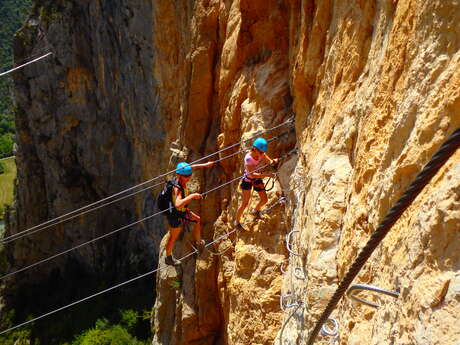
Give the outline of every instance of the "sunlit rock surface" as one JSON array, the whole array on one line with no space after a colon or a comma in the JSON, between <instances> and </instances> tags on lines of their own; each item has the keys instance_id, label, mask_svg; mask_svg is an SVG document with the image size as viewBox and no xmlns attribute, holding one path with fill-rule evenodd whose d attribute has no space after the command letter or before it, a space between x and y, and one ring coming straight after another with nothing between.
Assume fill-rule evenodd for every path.
<instances>
[{"instance_id":1,"label":"sunlit rock surface","mask_svg":"<svg viewBox=\"0 0 460 345\"><path fill-rule=\"evenodd\" d=\"M18 119L19 167L17 226L18 230L142 181L173 167L180 160L192 161L294 118L294 126L286 125L264 135L267 139L281 135L270 143L269 154L277 158L297 146L297 153L283 160L266 208L275 206L256 221L247 211L242 220L247 231L232 234L208 249L224 254L217 256L208 252L188 258L180 268L168 268L158 272L155 305L152 321L153 344L169 345L188 344L305 344L316 321L339 282L375 228L443 141L460 125L460 4L457 0L293 1L271 0L157 1L112 6L107 1L77 2L61 7L62 13L83 13L74 19L51 17L46 36L57 52L55 60L46 62L47 74L33 68L15 78L21 115ZM403 215L354 281L400 292L400 297L378 296L378 310L343 298L332 315L340 325L335 344L458 344L460 337L459 308L460 232L460 153L454 155ZM59 236L26 242L12 252L15 265L33 261L26 254L74 242L74 238L87 236L86 227L99 234L104 228L146 214L147 197L140 197L94 221L84 221L68 233L62 229ZM203 237L209 241L230 231L241 196L237 181L190 204L202 217ZM190 189L201 193L241 175L243 153L221 162L219 166L195 172ZM133 240L130 233L121 238L149 248L142 260L164 263L164 228L160 219L145 226L155 234ZM187 233L174 249L177 258L190 252ZM219 158L250 146L251 140L220 154ZM86 257L101 253L99 246L77 261L92 268ZM332 340L319 334L316 344L330 344ZM63 39L62 31L74 38L71 43ZM286 247L286 235L290 233L290 251ZM371 293L361 293L364 298L374 300ZM288 202L274 205L284 195ZM129 244L125 254L137 251ZM258 200L254 192L250 209Z\"/></svg>"},{"instance_id":2,"label":"sunlit rock surface","mask_svg":"<svg viewBox=\"0 0 460 345\"><path fill-rule=\"evenodd\" d=\"M190 42L204 42L202 36L213 38L198 51L206 50L215 62L211 75L214 80L214 89L207 103L213 105L213 118L219 117L219 148L249 137L256 131L271 127L289 116L291 99L297 134L269 151L276 156L290 148L294 137L300 154L280 169L285 176L270 194L269 206L283 194L288 197L288 204L273 209L260 220L253 221L249 215L244 220L249 231L230 235L234 246L219 257L203 256L204 261L218 263L209 271L217 275L217 295L221 315L213 342L221 344L304 344L316 320L356 255L392 205L441 144L460 124L459 34L460 4L455 1L325 1L316 3L311 1L230 1L226 2L196 2L184 27ZM457 153L437 175L396 225L355 281L400 292L400 298L380 297L380 309L373 309L344 298L332 315L339 322L339 335L333 342L343 344L361 344L364 338L370 344L455 344L460 337L455 315L459 314L457 282L460 262L458 246L460 221L458 213L459 183L456 177L460 162ZM234 188L214 202L223 211L214 224L214 237L234 229L231 225L242 193ZM221 162L227 180L241 172L241 157ZM196 23L204 22L203 15L207 17L208 29L218 33L217 37L202 32L196 40ZM284 236L293 230L291 244L295 255L287 253ZM182 53L192 63L195 46ZM329 344L332 340L320 335L316 342ZM280 309L280 295L285 296L286 311ZM222 250L231 244L229 240L217 245ZM364 297L373 301L372 294L360 293ZM183 343L194 343L184 335ZM216 292L207 291L215 300ZM204 267L198 263L196 273Z\"/></svg>"}]
</instances>

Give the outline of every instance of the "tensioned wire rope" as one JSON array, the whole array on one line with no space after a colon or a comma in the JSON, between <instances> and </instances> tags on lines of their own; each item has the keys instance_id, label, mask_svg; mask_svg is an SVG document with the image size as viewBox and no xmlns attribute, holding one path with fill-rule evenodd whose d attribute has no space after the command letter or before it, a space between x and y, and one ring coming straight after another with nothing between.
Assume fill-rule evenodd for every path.
<instances>
[{"instance_id":1,"label":"tensioned wire rope","mask_svg":"<svg viewBox=\"0 0 460 345\"><path fill-rule=\"evenodd\" d=\"M103 290L91 295L56 309L32 319L4 330L0 331L0 335L21 327L44 318L51 315L93 298L140 279L157 272L170 266L164 265L155 269L143 274L111 287ZM203 196L232 183L233 182L245 176L241 175L221 185L215 187L201 194ZM237 226L236 228L229 232L218 237L204 246L205 248L219 241L224 238L228 237L239 229ZM178 260L181 261L197 253L197 249L187 254ZM280 160L296 152L296 150L292 150L287 153L281 156ZM267 164L252 171L254 172L259 171L271 165ZM168 209L145 218L144 220L148 219L160 214L169 210Z\"/></svg>"},{"instance_id":2,"label":"tensioned wire rope","mask_svg":"<svg viewBox=\"0 0 460 345\"><path fill-rule=\"evenodd\" d=\"M70 220L104 207L114 203L147 190L152 189L166 182L163 181L154 185L146 187L142 189L108 202L104 204L91 209L86 210L78 214L71 216L60 221L55 223L49 224L47 226L29 231L26 233L20 232L0 240L0 244L6 244L14 241L23 237L25 237L40 231L57 225ZM213 162L215 163L219 162L241 153L247 151L246 148L221 158ZM267 142L271 142L289 133L289 130L267 140ZM251 138L246 140L251 140Z\"/></svg>"},{"instance_id":3,"label":"tensioned wire rope","mask_svg":"<svg viewBox=\"0 0 460 345\"><path fill-rule=\"evenodd\" d=\"M15 71L19 69L43 59L48 56L54 54L51 52L49 52L32 60L20 65L13 68L7 71L0 73L0 77L6 75Z\"/></svg>"},{"instance_id":4,"label":"tensioned wire rope","mask_svg":"<svg viewBox=\"0 0 460 345\"><path fill-rule=\"evenodd\" d=\"M309 337L306 345L312 345L323 324L328 318L351 283L360 271L373 252L385 237L392 227L399 219L402 214L406 210L439 170L460 146L460 128L459 126L443 144L440 149L436 152L404 193L390 210L384 219L373 233L365 246L361 251L338 286L333 296L332 296Z\"/></svg>"},{"instance_id":5,"label":"tensioned wire rope","mask_svg":"<svg viewBox=\"0 0 460 345\"><path fill-rule=\"evenodd\" d=\"M85 214L101 208L154 187L160 184L138 190L130 194L117 199L117 200L104 203L114 198L153 182L154 181L167 176L175 171L175 169L148 180L124 190L92 203L77 209L34 226L6 237L0 240L0 244L8 243L31 234L57 225ZM228 150L257 137L286 125L293 123L293 116L290 119L278 125L257 133L249 138L240 141L215 152L198 159L188 164L194 164L213 156ZM214 162L218 162L245 151L246 150L241 150L216 161ZM281 135L279 135L271 139L274 140ZM104 205L96 206L102 203Z\"/></svg>"},{"instance_id":6,"label":"tensioned wire rope","mask_svg":"<svg viewBox=\"0 0 460 345\"><path fill-rule=\"evenodd\" d=\"M0 276L0 280L13 276L20 273L61 256L87 245L95 242L99 240L110 236L116 233L144 222L150 219L166 212L171 209L165 209L167 210L160 211L129 224L116 229L103 235L97 237L80 244L74 247L68 249L36 262L12 272ZM244 174L233 179L215 187L201 194L203 197L212 192L219 189L224 187L244 177ZM292 154L297 151L293 150L285 154L280 157L280 160L285 157ZM267 164L258 168L253 172L259 171L271 165Z\"/></svg>"},{"instance_id":7,"label":"tensioned wire rope","mask_svg":"<svg viewBox=\"0 0 460 345\"><path fill-rule=\"evenodd\" d=\"M171 266L164 265L143 274L111 287L103 290L91 295L56 309L32 319L2 331L0 331L0 335L21 327L44 318L51 315L63 310L67 309L73 306L81 303L108 292L135 281L150 275ZM239 230L236 228L231 231L217 238L213 241L205 245L206 248L211 245L225 237L226 237ZM181 261L197 253L197 250L194 250L178 260Z\"/></svg>"},{"instance_id":8,"label":"tensioned wire rope","mask_svg":"<svg viewBox=\"0 0 460 345\"><path fill-rule=\"evenodd\" d=\"M26 63L31 61L38 57L42 57L48 53L53 53L53 48L50 44L46 42L44 46L40 48L33 49L34 52L31 52L31 54L18 60L14 59L13 59L12 63L14 64L10 67L5 67L10 69L6 70L5 71L5 72L1 72L3 76L6 72L11 72L11 70L22 65L26 66L25 65Z\"/></svg>"}]
</instances>

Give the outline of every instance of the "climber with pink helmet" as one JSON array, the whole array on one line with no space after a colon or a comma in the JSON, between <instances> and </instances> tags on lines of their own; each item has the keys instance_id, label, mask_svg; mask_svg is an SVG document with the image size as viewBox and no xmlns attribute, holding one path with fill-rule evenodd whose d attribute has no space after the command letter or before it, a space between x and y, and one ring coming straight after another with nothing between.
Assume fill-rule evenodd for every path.
<instances>
[{"instance_id":1,"label":"climber with pink helmet","mask_svg":"<svg viewBox=\"0 0 460 345\"><path fill-rule=\"evenodd\" d=\"M181 225L189 222L194 223L192 233L196 247L200 253L204 247L205 243L201 238L201 231L200 216L188 209L188 204L193 200L202 198L201 193L194 193L190 194L187 185L191 178L193 170L212 166L216 163L211 161L201 164L190 164L183 162L176 165L176 179L171 182L172 186L172 206L166 215L169 227L169 235L166 246L166 254L165 263L174 266L180 265L180 261L172 257L172 251L175 243L181 231Z\"/></svg>"},{"instance_id":2,"label":"climber with pink helmet","mask_svg":"<svg viewBox=\"0 0 460 345\"><path fill-rule=\"evenodd\" d=\"M244 176L241 182L242 196L242 202L237 211L234 223L236 227L242 228L240 221L241 217L249 202L252 188L258 192L260 199L258 203L251 212L255 219L259 217L261 208L266 204L268 200L264 184L262 178L269 177L275 177L275 173L264 173L257 170L261 167L268 164L277 164L279 159L271 159L266 153L268 146L267 141L263 138L257 138L253 143L251 151L245 155L244 160L245 169Z\"/></svg>"}]
</instances>

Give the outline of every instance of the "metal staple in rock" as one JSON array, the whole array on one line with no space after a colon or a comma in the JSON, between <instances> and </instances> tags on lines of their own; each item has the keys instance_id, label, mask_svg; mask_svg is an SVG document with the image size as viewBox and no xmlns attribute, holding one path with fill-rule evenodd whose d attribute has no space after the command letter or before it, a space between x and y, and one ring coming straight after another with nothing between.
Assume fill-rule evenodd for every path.
<instances>
[{"instance_id":1,"label":"metal staple in rock","mask_svg":"<svg viewBox=\"0 0 460 345\"><path fill-rule=\"evenodd\" d=\"M287 299L293 299L291 298L295 296L294 295L293 293L289 293L287 294L282 294L280 297L280 308L283 310L294 307L299 305L299 303L298 302L290 303L286 302Z\"/></svg>"},{"instance_id":2,"label":"metal staple in rock","mask_svg":"<svg viewBox=\"0 0 460 345\"><path fill-rule=\"evenodd\" d=\"M323 324L328 318L335 307L363 266L376 248L385 237L391 228L397 221L405 210L410 206L413 201L430 181L433 177L454 153L460 145L460 126L451 135L434 155L400 198L377 228L350 268L332 296L309 337L307 345L313 344Z\"/></svg>"},{"instance_id":3,"label":"metal staple in rock","mask_svg":"<svg viewBox=\"0 0 460 345\"><path fill-rule=\"evenodd\" d=\"M321 334L324 336L330 336L334 337L338 335L339 329L339 325L336 319L332 318L327 319L329 320L333 323L334 327L332 330L328 328L327 327L326 323L323 324L321 328Z\"/></svg>"},{"instance_id":4,"label":"metal staple in rock","mask_svg":"<svg viewBox=\"0 0 460 345\"><path fill-rule=\"evenodd\" d=\"M300 256L300 254L296 253L292 250L291 243L291 238L292 234L301 232L299 231L294 229L286 235L286 247L290 254L294 255L295 256Z\"/></svg>"},{"instance_id":5,"label":"metal staple in rock","mask_svg":"<svg viewBox=\"0 0 460 345\"><path fill-rule=\"evenodd\" d=\"M383 294L396 298L400 297L399 296L399 293L374 286L365 284L355 284L350 287L347 292L347 296L348 296L358 302L375 308L379 308L380 306L379 305L365 300L353 294L353 290L354 291L366 290Z\"/></svg>"}]
</instances>

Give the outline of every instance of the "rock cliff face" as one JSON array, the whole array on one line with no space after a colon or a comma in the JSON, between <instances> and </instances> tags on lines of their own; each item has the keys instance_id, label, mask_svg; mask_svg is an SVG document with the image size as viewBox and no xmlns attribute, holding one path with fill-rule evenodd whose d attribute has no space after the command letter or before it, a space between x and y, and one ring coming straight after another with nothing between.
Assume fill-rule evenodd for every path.
<instances>
[{"instance_id":1,"label":"rock cliff face","mask_svg":"<svg viewBox=\"0 0 460 345\"><path fill-rule=\"evenodd\" d=\"M152 65L154 54L152 24L152 5L148 2L128 1L118 4L108 1L35 1L33 12L25 26L17 34L15 40L15 58L19 60L51 50L53 56L18 71L14 75L17 112L18 151L16 157L18 172L16 211L11 220L7 235L11 235L147 180L166 168L169 150L163 150L168 126L158 110L159 105ZM38 267L16 275L7 281L7 302L21 315L30 313L37 315L143 272L155 265L163 229L157 219L138 225L75 251ZM154 202L151 193L147 191L81 217L15 241L6 247L11 271L28 265L135 221L154 212ZM152 281L146 281L137 286L144 292L151 290ZM109 304L113 302L101 300L92 306ZM72 324L70 315L63 317L67 324Z\"/></svg>"},{"instance_id":2,"label":"rock cliff face","mask_svg":"<svg viewBox=\"0 0 460 345\"><path fill-rule=\"evenodd\" d=\"M234 233L211 248L215 251L227 250L219 257L208 252L187 259L179 269L167 268L157 273L157 295L152 322L155 344L305 344L312 327L360 248L413 178L460 122L460 4L457 0L293 1L266 0L126 1L118 3L99 1L36 2L40 25L29 24L15 48L19 57L51 44L56 55L42 65L24 70L15 77L18 101L19 169L18 204L14 232L157 175L181 160L190 161L239 141L296 116L292 133L287 125L265 136L284 135L270 144L269 154L275 158L296 146L299 154L285 158L279 167L279 180L269 193L268 212L255 221L246 213L243 219L246 232ZM340 327L337 339L319 336L316 343L370 344L459 344L460 330L456 317L460 314L460 253L459 248L460 153L454 155L401 218L355 281L398 291L400 298L383 297L377 310L343 299L333 314ZM69 245L151 213L151 198L143 194L96 217L56 229L53 238L44 234L22 241L9 252L16 266L29 262L43 252ZM153 229L162 236L159 219L135 231L125 232L116 243L105 243L69 257L90 272L101 272L116 259L126 276L132 274L138 260L148 266L148 256L157 254L160 236L148 237ZM241 195L236 182L191 205L202 217L203 237L211 239L230 232ZM219 167L196 172L191 183L192 190L203 192L242 174L242 155L221 162ZM186 233L175 249L176 258L191 251ZM293 255L286 248L285 235L291 232L290 241ZM45 279L55 265L34 278ZM288 203L276 203L284 194ZM282 295L285 309L279 308Z\"/></svg>"},{"instance_id":3,"label":"rock cliff face","mask_svg":"<svg viewBox=\"0 0 460 345\"><path fill-rule=\"evenodd\" d=\"M212 113L220 118L219 147L223 147L279 122L276 113L286 119L291 98L299 155L281 166L281 182L270 195L269 206L283 193L288 197L288 205L272 209L258 221L244 218L250 231L230 235L231 240L219 242L218 249L231 248L218 258L205 253L193 264L186 263L182 270L167 269L157 276L158 296L153 322L155 332L154 344L304 344L316 320L359 250L396 200L448 135L460 125L459 34L460 4L456 1L305 1L230 1L214 2L196 1L186 12L187 21L181 21L181 29L191 46L185 46L186 65L200 60L201 70L211 71L207 78L213 78L213 93L205 103L214 105ZM458 214L459 184L456 178L460 157L457 152L416 200L362 271L355 283L365 283L400 292L399 299L381 298L381 308L373 309L344 298L333 314L339 325L339 337L332 339L320 335L316 343L360 344L364 339L373 344L457 344L460 336L455 317L460 312L458 282L460 260L458 246L460 218ZM235 188L220 196L222 213L214 223L214 231L204 233L216 237L230 230L241 193ZM162 12L158 22L169 31L181 16L177 8ZM221 163L226 181L241 172L241 158ZM274 146L270 153L276 156L290 148L294 135ZM283 236L293 230L291 244L295 255L287 253ZM282 294L287 308L282 312L278 303ZM164 57L177 70L172 60L178 53ZM210 59L216 65L211 69L207 67ZM186 252L181 246L176 257Z\"/></svg>"}]
</instances>

